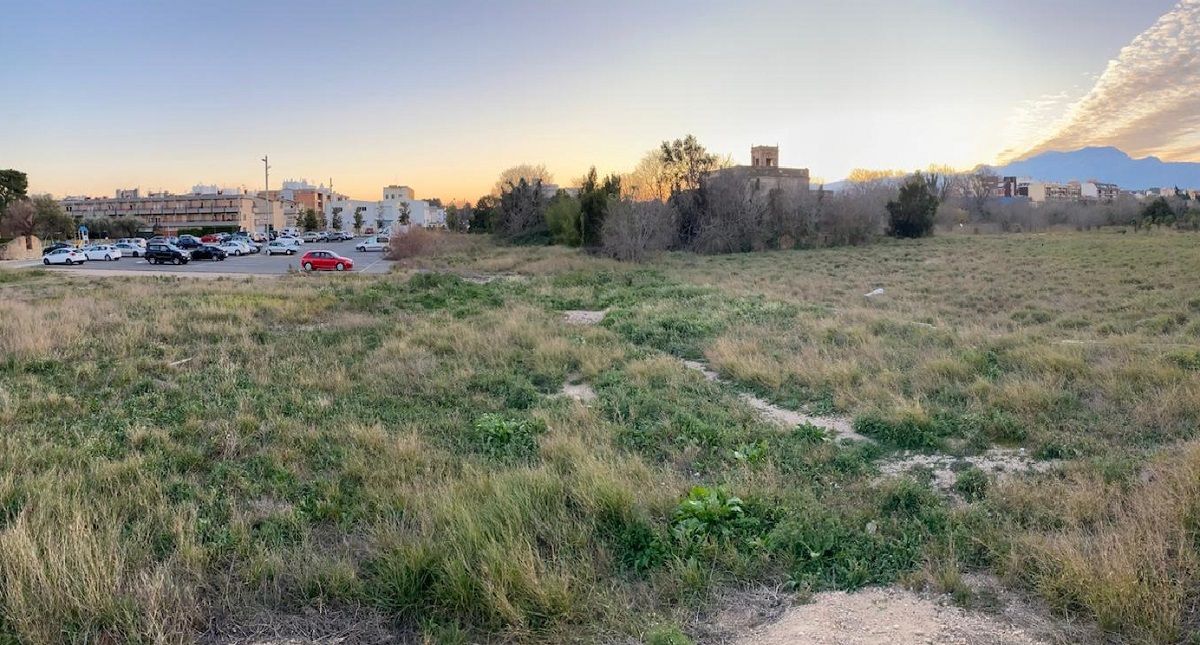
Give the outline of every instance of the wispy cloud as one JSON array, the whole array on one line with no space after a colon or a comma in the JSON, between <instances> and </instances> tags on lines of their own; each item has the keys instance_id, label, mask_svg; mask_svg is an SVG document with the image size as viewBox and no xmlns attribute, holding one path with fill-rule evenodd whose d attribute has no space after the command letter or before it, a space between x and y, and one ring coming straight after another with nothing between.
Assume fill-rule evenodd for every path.
<instances>
[{"instance_id":1,"label":"wispy cloud","mask_svg":"<svg viewBox=\"0 0 1200 645\"><path fill-rule=\"evenodd\" d=\"M1032 144L1008 151L1002 157L1026 156L1049 150L1071 150L1094 145L1115 146L1135 156L1155 155L1168 159L1195 159L1200 150L1200 0L1183 0L1112 59L1089 92L1063 109L1049 97L1022 105L1010 126L1025 127L1023 140Z\"/></svg>"}]
</instances>

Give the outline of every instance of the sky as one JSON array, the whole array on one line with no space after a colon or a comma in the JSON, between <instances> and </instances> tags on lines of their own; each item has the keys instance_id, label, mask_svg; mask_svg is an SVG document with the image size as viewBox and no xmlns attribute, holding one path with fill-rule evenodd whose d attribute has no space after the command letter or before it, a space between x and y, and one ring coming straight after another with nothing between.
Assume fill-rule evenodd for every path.
<instances>
[{"instance_id":1,"label":"sky","mask_svg":"<svg viewBox=\"0 0 1200 645\"><path fill-rule=\"evenodd\" d=\"M0 165L28 172L31 193L107 195L122 187L185 192L195 183L262 188L264 154L271 155L271 184L304 177L360 199L378 199L384 184L407 184L423 197L470 201L489 191L502 169L522 163L545 164L561 185L571 185L593 165L602 173L627 171L660 142L693 133L709 149L747 164L751 144L779 145L781 166L809 168L814 177L835 182L854 168L915 169L934 163L967 168L1042 150L1108 144L1170 160L1200 160L1200 0L768 0L740 2L697 0L467 0L310 2L306 0L1 1L0 60Z\"/></svg>"}]
</instances>

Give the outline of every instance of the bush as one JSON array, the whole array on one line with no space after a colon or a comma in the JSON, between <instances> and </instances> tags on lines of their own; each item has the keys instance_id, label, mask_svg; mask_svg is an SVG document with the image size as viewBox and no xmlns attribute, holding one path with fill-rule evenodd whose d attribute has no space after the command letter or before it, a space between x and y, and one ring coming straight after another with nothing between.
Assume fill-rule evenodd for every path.
<instances>
[{"instance_id":1,"label":"bush","mask_svg":"<svg viewBox=\"0 0 1200 645\"><path fill-rule=\"evenodd\" d=\"M580 222L581 208L579 200L568 195L561 194L555 197L546 211L546 221L552 238L555 243L570 246L579 246L581 242L581 233Z\"/></svg>"},{"instance_id":2,"label":"bush","mask_svg":"<svg viewBox=\"0 0 1200 645\"><path fill-rule=\"evenodd\" d=\"M871 415L866 415L855 420L854 425L857 432L874 438L882 443L905 449L917 449L936 448L941 446L942 428L927 417L913 413L908 413L892 419Z\"/></svg>"},{"instance_id":3,"label":"bush","mask_svg":"<svg viewBox=\"0 0 1200 645\"><path fill-rule=\"evenodd\" d=\"M465 250L470 241L463 236L443 231L427 229L422 227L412 226L407 232L394 235L389 239L388 259L395 260L425 256L430 256Z\"/></svg>"},{"instance_id":4,"label":"bush","mask_svg":"<svg viewBox=\"0 0 1200 645\"><path fill-rule=\"evenodd\" d=\"M987 493L989 482L987 475L982 470L977 467L972 467L958 473L954 486L954 489L964 497L967 501L972 502L983 499Z\"/></svg>"},{"instance_id":5,"label":"bush","mask_svg":"<svg viewBox=\"0 0 1200 645\"><path fill-rule=\"evenodd\" d=\"M939 200L931 191L925 176L918 172L908 179L902 187L897 200L888 202L886 207L889 214L889 235L905 238L913 238L924 237L932 234Z\"/></svg>"},{"instance_id":6,"label":"bush","mask_svg":"<svg viewBox=\"0 0 1200 645\"><path fill-rule=\"evenodd\" d=\"M617 259L627 261L639 261L656 252L666 250L673 243L678 226L678 214L674 207L657 201L639 202L628 200L615 200L610 204L603 228L603 248L605 253Z\"/></svg>"}]
</instances>

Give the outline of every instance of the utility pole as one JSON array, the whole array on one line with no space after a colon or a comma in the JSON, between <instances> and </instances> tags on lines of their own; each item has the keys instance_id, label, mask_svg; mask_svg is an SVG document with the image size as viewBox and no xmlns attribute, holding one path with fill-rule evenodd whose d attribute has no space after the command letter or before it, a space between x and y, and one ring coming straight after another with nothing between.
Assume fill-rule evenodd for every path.
<instances>
[{"instance_id":1,"label":"utility pole","mask_svg":"<svg viewBox=\"0 0 1200 645\"><path fill-rule=\"evenodd\" d=\"M272 213L271 200L269 194L269 173L270 167L268 161L268 156L265 154L261 161L264 163L264 177L265 181L264 198L266 201L266 211L267 215L263 233L267 242L270 238L270 231L272 219Z\"/></svg>"}]
</instances>

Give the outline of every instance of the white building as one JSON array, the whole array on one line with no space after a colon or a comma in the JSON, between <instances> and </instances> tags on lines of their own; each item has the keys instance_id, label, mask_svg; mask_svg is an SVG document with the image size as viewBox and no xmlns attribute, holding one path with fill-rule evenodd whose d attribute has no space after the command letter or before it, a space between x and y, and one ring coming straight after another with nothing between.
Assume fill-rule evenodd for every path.
<instances>
[{"instance_id":1,"label":"white building","mask_svg":"<svg viewBox=\"0 0 1200 645\"><path fill-rule=\"evenodd\" d=\"M351 199L343 195L334 194L331 200L326 203L325 214L328 222L332 222L335 213L341 216L342 231L355 232L355 213L360 214L362 223L359 232L367 234L389 232L395 227L399 226L402 214L407 209L409 225L432 228L445 226L445 208L432 206L427 201L415 199L415 193L410 187L391 185L383 188L382 193L383 199L375 202Z\"/></svg>"}]
</instances>

